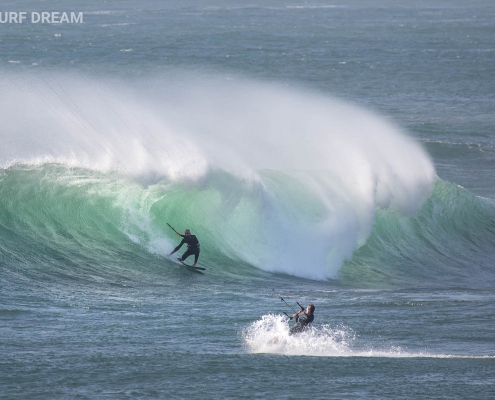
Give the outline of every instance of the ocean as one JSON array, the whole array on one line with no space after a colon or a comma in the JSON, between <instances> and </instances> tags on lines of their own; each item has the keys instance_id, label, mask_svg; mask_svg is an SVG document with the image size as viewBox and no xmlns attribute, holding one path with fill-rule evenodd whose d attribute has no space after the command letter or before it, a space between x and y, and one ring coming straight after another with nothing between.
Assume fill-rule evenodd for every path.
<instances>
[{"instance_id":1,"label":"ocean","mask_svg":"<svg viewBox=\"0 0 495 400\"><path fill-rule=\"evenodd\" d=\"M408 399L493 399L495 395L495 5L491 1L284 0L254 1L13 1L3 1L0 13L84 13L82 22L6 22L0 24L0 399L7 399ZM182 232L188 227L201 243L200 271L188 269L176 261L186 247L168 257L180 240L167 224ZM316 308L312 329L289 337L290 315L312 302Z\"/></svg>"}]
</instances>

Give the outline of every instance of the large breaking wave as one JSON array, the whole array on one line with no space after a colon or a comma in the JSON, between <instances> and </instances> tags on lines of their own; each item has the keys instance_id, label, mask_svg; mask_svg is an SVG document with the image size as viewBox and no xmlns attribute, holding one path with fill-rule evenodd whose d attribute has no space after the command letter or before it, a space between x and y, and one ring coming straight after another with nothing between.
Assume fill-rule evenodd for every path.
<instances>
[{"instance_id":1,"label":"large breaking wave","mask_svg":"<svg viewBox=\"0 0 495 400\"><path fill-rule=\"evenodd\" d=\"M423 149L393 124L367 111L315 93L237 78L225 79L182 74L129 83L125 86L107 78L49 74L23 75L3 80L1 124L3 144L0 150L3 233L11 239L4 241L5 254L16 253L16 240L39 244L80 266L140 253L162 258L176 244L165 222L181 229L188 227L199 235L203 247L202 260L229 269L240 262L264 270L315 279L342 278L347 282L374 281L396 284L433 272L445 273L442 258L452 258L452 250L464 253L465 263L456 259L456 273L473 258L459 248L467 237L472 254L493 241L493 204L437 178L432 163ZM473 219L482 222L481 235L475 241Z\"/></svg>"}]
</instances>

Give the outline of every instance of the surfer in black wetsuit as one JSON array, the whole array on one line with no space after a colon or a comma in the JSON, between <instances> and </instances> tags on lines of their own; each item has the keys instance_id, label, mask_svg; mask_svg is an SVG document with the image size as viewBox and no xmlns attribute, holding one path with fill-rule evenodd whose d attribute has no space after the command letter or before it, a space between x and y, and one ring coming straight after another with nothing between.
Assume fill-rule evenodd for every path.
<instances>
[{"instance_id":1,"label":"surfer in black wetsuit","mask_svg":"<svg viewBox=\"0 0 495 400\"><path fill-rule=\"evenodd\" d=\"M314 319L314 314L315 307L313 304L309 304L306 309L306 311L302 310L294 314L293 317L296 320L296 324L290 329L289 334L290 335L296 334L302 332L311 326ZM299 317L301 313L304 316Z\"/></svg>"},{"instance_id":2,"label":"surfer in black wetsuit","mask_svg":"<svg viewBox=\"0 0 495 400\"><path fill-rule=\"evenodd\" d=\"M200 244L196 236L191 234L190 230L186 229L184 235L181 235L176 232L179 236L183 238L181 242L169 255L169 256L179 250L184 243L187 244L188 247L186 251L181 257L177 259L180 261L184 261L191 255L195 254L195 263L191 266L195 267L199 257L200 251Z\"/></svg>"}]
</instances>

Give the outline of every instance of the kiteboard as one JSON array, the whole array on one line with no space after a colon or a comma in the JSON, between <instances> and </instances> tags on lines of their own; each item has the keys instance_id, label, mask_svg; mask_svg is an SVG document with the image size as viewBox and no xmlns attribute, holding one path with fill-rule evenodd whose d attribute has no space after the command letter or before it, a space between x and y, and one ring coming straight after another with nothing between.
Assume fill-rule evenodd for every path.
<instances>
[{"instance_id":1,"label":"kiteboard","mask_svg":"<svg viewBox=\"0 0 495 400\"><path fill-rule=\"evenodd\" d=\"M201 267L193 266L188 264L181 261L180 262L181 264L186 267L196 270L204 270L202 271L206 270L205 268Z\"/></svg>"},{"instance_id":2,"label":"kiteboard","mask_svg":"<svg viewBox=\"0 0 495 400\"><path fill-rule=\"evenodd\" d=\"M179 260L175 258L169 257L170 260L185 267L190 270L199 273L204 273L201 271L205 271L206 269L202 267L196 267Z\"/></svg>"},{"instance_id":3,"label":"kiteboard","mask_svg":"<svg viewBox=\"0 0 495 400\"><path fill-rule=\"evenodd\" d=\"M267 350L275 348L271 346L278 346L283 345L284 347L287 343L285 339L284 338L280 338L276 336L264 343L260 343L259 341L251 340L253 339L244 338L245 343L252 349L256 351L258 351L263 348Z\"/></svg>"}]
</instances>

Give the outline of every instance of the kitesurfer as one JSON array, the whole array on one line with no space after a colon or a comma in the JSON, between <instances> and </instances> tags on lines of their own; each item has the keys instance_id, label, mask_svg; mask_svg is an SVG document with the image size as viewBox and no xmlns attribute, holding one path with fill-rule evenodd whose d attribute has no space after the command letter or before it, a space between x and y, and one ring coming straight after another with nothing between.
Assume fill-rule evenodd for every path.
<instances>
[{"instance_id":1,"label":"kitesurfer","mask_svg":"<svg viewBox=\"0 0 495 400\"><path fill-rule=\"evenodd\" d=\"M190 230L186 229L183 236L176 232L179 236L183 238L179 245L168 255L170 256L181 248L181 246L185 243L188 247L186 251L182 256L177 259L182 262L186 260L190 255L194 255L195 259L194 264L191 266L195 267L199 257L200 251L200 244L196 236L191 234Z\"/></svg>"},{"instance_id":2,"label":"kitesurfer","mask_svg":"<svg viewBox=\"0 0 495 400\"><path fill-rule=\"evenodd\" d=\"M315 307L313 304L309 304L305 311L301 310L293 315L293 317L296 321L295 325L290 329L289 334L290 335L296 334L302 332L311 326L314 319L314 313ZM301 313L304 315L300 318Z\"/></svg>"}]
</instances>

